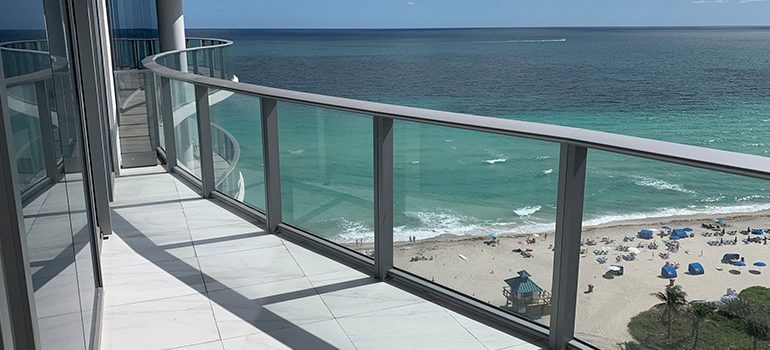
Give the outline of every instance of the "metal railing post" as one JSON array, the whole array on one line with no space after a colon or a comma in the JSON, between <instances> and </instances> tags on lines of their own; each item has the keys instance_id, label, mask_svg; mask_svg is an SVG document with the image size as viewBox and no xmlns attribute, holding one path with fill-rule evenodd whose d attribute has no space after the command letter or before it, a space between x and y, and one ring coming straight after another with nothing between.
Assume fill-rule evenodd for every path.
<instances>
[{"instance_id":1,"label":"metal railing post","mask_svg":"<svg viewBox=\"0 0 770 350\"><path fill-rule=\"evenodd\" d=\"M199 74L198 52L198 51L199 50L194 50L196 51L192 51L193 69L193 73L195 74Z\"/></svg>"},{"instance_id":2,"label":"metal railing post","mask_svg":"<svg viewBox=\"0 0 770 350\"><path fill-rule=\"evenodd\" d=\"M220 78L223 79L227 79L227 77L225 67L225 51L224 47L222 47L217 50L219 50L220 64Z\"/></svg>"},{"instance_id":3,"label":"metal railing post","mask_svg":"<svg viewBox=\"0 0 770 350\"><path fill-rule=\"evenodd\" d=\"M163 119L165 149L167 169L171 173L177 164L176 142L174 130L175 126L173 114L171 83L170 79L163 77L160 78L161 88L160 94L161 96L161 105L160 103L161 116Z\"/></svg>"},{"instance_id":4,"label":"metal railing post","mask_svg":"<svg viewBox=\"0 0 770 350\"><path fill-rule=\"evenodd\" d=\"M280 167L279 152L278 127L277 100L263 97L260 99L263 154L264 158L265 196L267 227L268 233L275 233L282 220Z\"/></svg>"},{"instance_id":5,"label":"metal railing post","mask_svg":"<svg viewBox=\"0 0 770 350\"><path fill-rule=\"evenodd\" d=\"M144 74L145 84L145 102L149 136L152 150L155 150L159 145L159 126L158 119L161 117L157 107L156 84L155 79L155 75L148 71Z\"/></svg>"},{"instance_id":6,"label":"metal railing post","mask_svg":"<svg viewBox=\"0 0 770 350\"><path fill-rule=\"evenodd\" d=\"M209 70L209 76L213 78L214 77L216 76L214 70L214 54L213 49L207 49Z\"/></svg>"},{"instance_id":7,"label":"metal railing post","mask_svg":"<svg viewBox=\"0 0 770 350\"><path fill-rule=\"evenodd\" d=\"M40 127L43 156L45 165L46 175L50 182L54 183L58 181L58 174L59 174L54 142L54 133L50 110L46 85L46 81L39 81L35 83L36 94L36 98Z\"/></svg>"},{"instance_id":8,"label":"metal railing post","mask_svg":"<svg viewBox=\"0 0 770 350\"><path fill-rule=\"evenodd\" d=\"M202 194L204 198L208 198L214 190L215 180L211 130L210 108L209 101L208 87L203 85L195 85L195 103L197 115L197 123L199 138L199 145L202 188Z\"/></svg>"},{"instance_id":9,"label":"metal railing post","mask_svg":"<svg viewBox=\"0 0 770 350\"><path fill-rule=\"evenodd\" d=\"M585 181L587 154L587 148L566 143L562 143L560 153L556 221L552 291L552 315L550 321L549 349L554 350L566 349L568 344L574 337L576 307L578 288L578 281Z\"/></svg>"},{"instance_id":10,"label":"metal railing post","mask_svg":"<svg viewBox=\"0 0 770 350\"><path fill-rule=\"evenodd\" d=\"M393 139L393 118L374 116L373 124L374 158L374 209L375 219L374 223L375 257L375 277L384 281L393 267Z\"/></svg>"}]
</instances>

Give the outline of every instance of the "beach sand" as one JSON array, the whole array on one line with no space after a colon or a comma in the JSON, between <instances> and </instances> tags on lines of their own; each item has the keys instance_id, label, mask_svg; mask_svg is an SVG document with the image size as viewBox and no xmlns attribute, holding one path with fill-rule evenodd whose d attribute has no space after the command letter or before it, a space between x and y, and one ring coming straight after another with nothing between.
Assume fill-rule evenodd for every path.
<instances>
[{"instance_id":1,"label":"beach sand","mask_svg":"<svg viewBox=\"0 0 770 350\"><path fill-rule=\"evenodd\" d=\"M729 287L738 291L754 285L770 286L770 271L757 274L753 262L770 260L770 244L745 244L741 241L748 236L742 234L722 236L723 240L733 240L738 237L738 245L709 246L707 242L721 237L703 237L700 233L713 231L701 228L701 223L714 223L715 216L695 215L615 222L593 227L583 227L582 239L597 239L597 246L584 246L588 253L581 255L576 330L576 336L602 348L618 348L618 343L632 340L626 326L632 317L658 303L651 294L665 289L670 280L660 277L660 270L666 261L680 264L675 283L681 285L688 294L688 300L719 300ZM507 235L501 231L496 247L484 244L490 238L445 235L413 243L396 242L394 252L394 262L397 267L474 297L495 306L505 306L505 298L502 293L505 279L517 276L517 271L527 270L538 285L550 292L552 280L553 252L550 248L555 240L552 232L540 232L535 244L526 244L526 238L534 235ZM680 249L666 260L657 255L666 250L664 243L668 238L655 237L661 244L657 250L642 248L635 261L622 261L625 271L624 275L609 279L604 277L608 267L621 252L614 249L620 244L635 247L640 243L648 244L654 240L636 239L630 242L623 242L624 236L635 236L642 228L657 228L663 225L694 228L695 237L680 240ZM724 214L718 217L728 222L727 231L770 227L770 212ZM723 253L736 252L745 257L748 266L739 268L720 263ZM705 271L705 275L693 276L686 273L689 262L701 262ZM611 246L607 263L599 264L592 250ZM514 248L531 248L533 255L530 259L513 252ZM432 260L410 262L420 252L427 258ZM546 315L534 321L548 325L550 317ZM615 240L610 245L599 242L602 236ZM595 285L593 293L585 293L589 284ZM352 248L364 251L372 248L366 245Z\"/></svg>"}]
</instances>

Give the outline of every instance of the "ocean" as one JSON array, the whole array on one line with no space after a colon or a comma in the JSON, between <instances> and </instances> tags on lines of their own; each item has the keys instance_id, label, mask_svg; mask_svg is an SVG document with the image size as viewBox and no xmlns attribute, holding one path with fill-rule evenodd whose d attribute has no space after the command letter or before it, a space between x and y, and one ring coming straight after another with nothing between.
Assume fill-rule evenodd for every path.
<instances>
[{"instance_id":1,"label":"ocean","mask_svg":"<svg viewBox=\"0 0 770 350\"><path fill-rule=\"evenodd\" d=\"M191 30L188 35L231 39L236 43L229 50L231 71L243 82L308 92L472 114L571 126L766 156L770 140L770 28L549 28L545 29L336 30ZM528 233L554 227L559 145L398 121L395 126L395 239L425 238L446 234ZM371 240L373 236L372 149L372 120L364 116L280 103L279 120L284 220L336 241ZM763 181L592 150L589 154L584 219L586 226L620 220L692 214L714 215L770 209L770 185ZM258 105L254 98L235 96L212 107L212 120L235 135L243 149L238 167L247 186L246 202L264 209Z\"/></svg>"}]
</instances>

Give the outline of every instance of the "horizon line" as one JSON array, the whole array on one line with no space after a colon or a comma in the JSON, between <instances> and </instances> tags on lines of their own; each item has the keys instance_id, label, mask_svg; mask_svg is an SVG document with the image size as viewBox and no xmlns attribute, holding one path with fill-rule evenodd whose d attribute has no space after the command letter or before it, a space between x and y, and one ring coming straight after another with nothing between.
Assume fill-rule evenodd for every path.
<instances>
[{"instance_id":1,"label":"horizon line","mask_svg":"<svg viewBox=\"0 0 770 350\"><path fill-rule=\"evenodd\" d=\"M474 29L580 29L603 28L609 29L616 28L622 29L635 28L739 28L770 28L770 24L763 24L759 25L586 25L564 26L483 26L461 27L196 27L184 28L187 30L229 30L233 29L238 30L441 30Z\"/></svg>"}]
</instances>

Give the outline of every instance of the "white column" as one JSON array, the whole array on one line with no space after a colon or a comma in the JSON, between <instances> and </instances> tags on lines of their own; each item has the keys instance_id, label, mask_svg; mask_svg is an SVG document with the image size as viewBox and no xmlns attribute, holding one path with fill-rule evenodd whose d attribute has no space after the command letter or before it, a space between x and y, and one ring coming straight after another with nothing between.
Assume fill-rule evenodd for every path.
<instances>
[{"instance_id":1,"label":"white column","mask_svg":"<svg viewBox=\"0 0 770 350\"><path fill-rule=\"evenodd\" d=\"M186 45L185 30L183 10L183 0L156 0L157 16L159 33L160 47L161 52L185 49Z\"/></svg>"}]
</instances>

